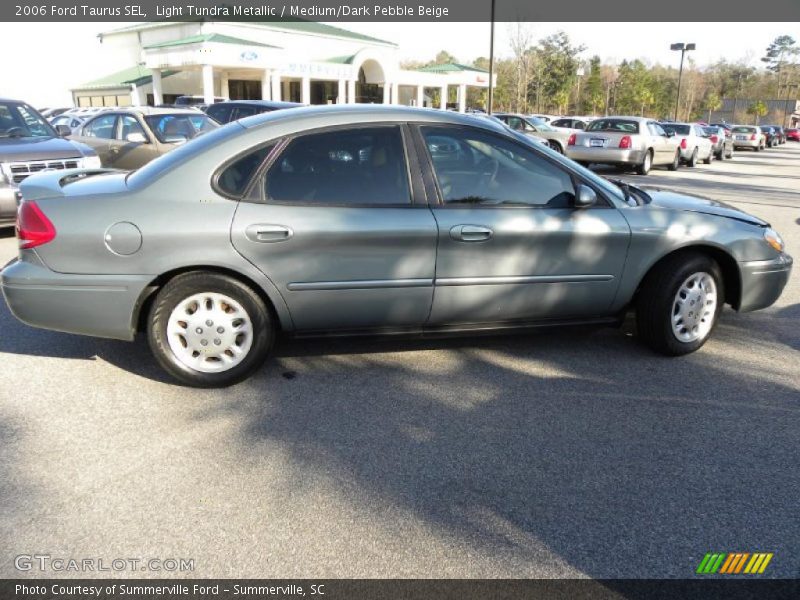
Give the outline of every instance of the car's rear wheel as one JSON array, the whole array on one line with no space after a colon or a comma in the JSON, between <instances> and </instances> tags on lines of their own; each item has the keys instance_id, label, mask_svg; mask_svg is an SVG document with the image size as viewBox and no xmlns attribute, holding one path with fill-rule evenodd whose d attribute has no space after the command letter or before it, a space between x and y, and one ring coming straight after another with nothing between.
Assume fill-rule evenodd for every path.
<instances>
[{"instance_id":1,"label":"car's rear wheel","mask_svg":"<svg viewBox=\"0 0 800 600\"><path fill-rule=\"evenodd\" d=\"M564 154L564 151L561 145L558 141L554 140L549 140L548 143L551 149L559 153L560 154Z\"/></svg>"},{"instance_id":2,"label":"car's rear wheel","mask_svg":"<svg viewBox=\"0 0 800 600\"><path fill-rule=\"evenodd\" d=\"M730 151L727 153L726 158L731 159L733 158L734 154L734 148L735 147L731 146Z\"/></svg>"},{"instance_id":3,"label":"car's rear wheel","mask_svg":"<svg viewBox=\"0 0 800 600\"><path fill-rule=\"evenodd\" d=\"M709 165L713 162L714 157L714 153L713 150L710 150L708 155L704 160L704 164Z\"/></svg>"},{"instance_id":4,"label":"car's rear wheel","mask_svg":"<svg viewBox=\"0 0 800 600\"><path fill-rule=\"evenodd\" d=\"M159 291L152 306L148 322L148 338L151 349L160 365L171 375L183 383L194 387L223 387L242 381L260 367L271 348L275 330L272 317L264 302L255 291L233 277L213 272L191 272L174 277Z\"/></svg>"},{"instance_id":5,"label":"car's rear wheel","mask_svg":"<svg viewBox=\"0 0 800 600\"><path fill-rule=\"evenodd\" d=\"M724 287L720 268L714 260L704 254L684 252L670 257L648 274L640 290L636 308L637 326L639 335L643 342L655 351L665 355L678 356L693 352L703 345L715 327L724 302Z\"/></svg>"},{"instance_id":6,"label":"car's rear wheel","mask_svg":"<svg viewBox=\"0 0 800 600\"><path fill-rule=\"evenodd\" d=\"M647 175L651 169L652 163L652 151L648 150L643 158L641 163L636 167L636 172L640 175Z\"/></svg>"},{"instance_id":7,"label":"car's rear wheel","mask_svg":"<svg viewBox=\"0 0 800 600\"><path fill-rule=\"evenodd\" d=\"M692 153L692 154L690 158L687 162L687 166L691 167L695 167L697 165L698 159L698 150L699 149L695 148Z\"/></svg>"},{"instance_id":8,"label":"car's rear wheel","mask_svg":"<svg viewBox=\"0 0 800 600\"><path fill-rule=\"evenodd\" d=\"M723 161L725 158L725 153L724 146L715 156L717 160Z\"/></svg>"},{"instance_id":9,"label":"car's rear wheel","mask_svg":"<svg viewBox=\"0 0 800 600\"><path fill-rule=\"evenodd\" d=\"M677 171L680 165L680 151L676 150L673 162L668 165L668 170L673 171Z\"/></svg>"}]
</instances>

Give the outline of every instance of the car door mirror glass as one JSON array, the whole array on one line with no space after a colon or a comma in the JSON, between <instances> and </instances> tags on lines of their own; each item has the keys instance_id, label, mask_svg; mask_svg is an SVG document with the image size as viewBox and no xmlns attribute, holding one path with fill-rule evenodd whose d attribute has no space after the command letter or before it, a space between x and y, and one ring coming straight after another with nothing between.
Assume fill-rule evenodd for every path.
<instances>
[{"instance_id":1,"label":"car door mirror glass","mask_svg":"<svg viewBox=\"0 0 800 600\"><path fill-rule=\"evenodd\" d=\"M589 186L584 184L580 184L575 199L575 204L576 208L586 208L595 205L597 202L597 195L594 189Z\"/></svg>"},{"instance_id":2,"label":"car door mirror glass","mask_svg":"<svg viewBox=\"0 0 800 600\"><path fill-rule=\"evenodd\" d=\"M69 126L65 124L59 124L57 125L56 126L56 130L59 136L62 137L66 137L70 135L71 134L71 130Z\"/></svg>"},{"instance_id":3,"label":"car door mirror glass","mask_svg":"<svg viewBox=\"0 0 800 600\"><path fill-rule=\"evenodd\" d=\"M126 142L137 143L147 143L147 139L143 133L137 132L132 132L126 135Z\"/></svg>"}]
</instances>

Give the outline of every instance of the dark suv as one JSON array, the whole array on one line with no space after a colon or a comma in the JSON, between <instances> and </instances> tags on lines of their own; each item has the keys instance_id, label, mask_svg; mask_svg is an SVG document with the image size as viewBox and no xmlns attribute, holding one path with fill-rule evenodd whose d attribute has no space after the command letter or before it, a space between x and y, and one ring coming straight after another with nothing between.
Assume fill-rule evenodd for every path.
<instances>
[{"instance_id":1,"label":"dark suv","mask_svg":"<svg viewBox=\"0 0 800 600\"><path fill-rule=\"evenodd\" d=\"M0 99L0 226L10 225L15 222L19 197L18 184L30 175L41 171L77 168L100 168L100 160L94 150L85 145L62 138L71 132L68 127L58 131L52 127L40 113L22 101Z\"/></svg>"}]
</instances>

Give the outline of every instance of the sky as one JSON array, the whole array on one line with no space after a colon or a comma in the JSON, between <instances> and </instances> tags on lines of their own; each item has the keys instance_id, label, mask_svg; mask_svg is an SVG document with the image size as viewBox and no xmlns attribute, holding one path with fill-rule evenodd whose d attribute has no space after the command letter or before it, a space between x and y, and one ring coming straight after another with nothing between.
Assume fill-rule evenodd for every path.
<instances>
[{"instance_id":1,"label":"sky","mask_svg":"<svg viewBox=\"0 0 800 600\"><path fill-rule=\"evenodd\" d=\"M586 45L585 58L598 54L603 61L617 63L624 59L640 58L652 63L677 64L679 54L668 50L672 42L695 42L698 49L689 54L701 67L723 58L732 61L744 60L754 66L761 66L760 59L769 43L779 35L788 34L800 39L800 23L715 23L525 23L534 41L561 30L565 31L576 45ZM126 25L122 23L0 23L0 56L10 57L19 56L26 60L4 60L0 97L22 99L39 107L71 104L70 88L129 66L117 63L98 41L96 34ZM335 23L340 27L398 43L401 60L430 60L442 49L466 63L489 54L489 23L444 23L424 22L420 23ZM495 28L496 57L511 56L509 40L516 24L496 23ZM52 40L59 50L54 53L53 46L43 41Z\"/></svg>"}]
</instances>

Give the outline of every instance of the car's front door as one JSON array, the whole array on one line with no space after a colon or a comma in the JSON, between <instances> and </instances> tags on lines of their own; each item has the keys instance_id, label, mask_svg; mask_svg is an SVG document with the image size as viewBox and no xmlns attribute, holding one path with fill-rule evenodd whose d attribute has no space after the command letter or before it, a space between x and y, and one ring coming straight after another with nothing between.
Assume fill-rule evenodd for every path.
<instances>
[{"instance_id":1,"label":"car's front door","mask_svg":"<svg viewBox=\"0 0 800 600\"><path fill-rule=\"evenodd\" d=\"M425 201L418 168L409 169L402 126L389 124L323 130L297 136L272 151L266 172L257 183L256 202L240 202L232 226L232 241L237 250L266 274L283 295L297 330L422 327L432 304L437 235L436 222ZM223 188L242 180L237 174L223 173L218 181Z\"/></svg>"},{"instance_id":2,"label":"car's front door","mask_svg":"<svg viewBox=\"0 0 800 600\"><path fill-rule=\"evenodd\" d=\"M575 208L576 176L561 164L523 144L476 127L420 126L416 131L421 153L425 154L434 176L431 182L440 201L433 209L438 225L438 246L434 300L429 323L433 325L485 323L608 315L624 265L630 234L629 226L619 211L601 196L596 207Z\"/></svg>"},{"instance_id":3,"label":"car's front door","mask_svg":"<svg viewBox=\"0 0 800 600\"><path fill-rule=\"evenodd\" d=\"M157 145L151 134L147 133L144 127L136 116L128 114L120 114L117 124L114 139L110 140L109 157L109 166L121 169L136 169L147 163L159 154Z\"/></svg>"},{"instance_id":4,"label":"car's front door","mask_svg":"<svg viewBox=\"0 0 800 600\"><path fill-rule=\"evenodd\" d=\"M79 135L72 138L93 148L100 159L103 166L107 167L111 166L112 158L110 152L110 143L115 134L117 117L117 113L107 113L96 116L85 124L82 128Z\"/></svg>"}]
</instances>

